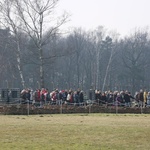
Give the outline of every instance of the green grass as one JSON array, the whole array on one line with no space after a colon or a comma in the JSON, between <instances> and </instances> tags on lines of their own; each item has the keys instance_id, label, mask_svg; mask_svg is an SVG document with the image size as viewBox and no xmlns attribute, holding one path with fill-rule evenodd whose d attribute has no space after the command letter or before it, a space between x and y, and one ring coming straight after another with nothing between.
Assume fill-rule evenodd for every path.
<instances>
[{"instance_id":1,"label":"green grass","mask_svg":"<svg viewBox=\"0 0 150 150\"><path fill-rule=\"evenodd\" d=\"M149 138L150 140L150 115L124 114L120 115L106 114L71 114L69 115L65 114L60 115L42 115L20 116L0 116L0 150L150 150Z\"/></svg>"}]
</instances>

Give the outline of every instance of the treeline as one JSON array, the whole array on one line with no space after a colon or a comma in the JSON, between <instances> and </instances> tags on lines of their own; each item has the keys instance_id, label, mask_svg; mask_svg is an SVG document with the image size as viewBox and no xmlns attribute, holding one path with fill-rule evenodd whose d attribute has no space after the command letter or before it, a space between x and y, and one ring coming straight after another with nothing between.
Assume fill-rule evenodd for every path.
<instances>
[{"instance_id":1,"label":"treeline","mask_svg":"<svg viewBox=\"0 0 150 150\"><path fill-rule=\"evenodd\" d=\"M61 16L57 16L57 5L59 0L12 0L14 1L6 0L4 1L0 1L0 17L1 15L0 23L1 27L0 32L0 65L1 63L0 72L0 88L10 87L11 88L17 87L18 88L47 88L51 90L55 88L64 89L80 89L85 90L93 88L94 89L99 89L103 91L108 90L126 90L133 92L137 90L147 88L148 90L150 86L149 82L150 46L149 32L146 30L136 30L131 34L124 38L120 38L117 33L108 32L104 27L100 26L90 32L80 28L76 28L64 34L60 27L68 22L69 16L70 15L64 12Z\"/></svg>"},{"instance_id":2,"label":"treeline","mask_svg":"<svg viewBox=\"0 0 150 150\"><path fill-rule=\"evenodd\" d=\"M150 73L150 43L149 32L144 30L138 30L126 37L121 38L116 34L108 33L105 28L101 26L92 31L85 31L80 28L75 28L66 35L54 34L45 46L43 46L44 51L43 56L44 87L45 87L51 90L55 88L66 89L75 89L79 88L85 90L92 88L95 89L99 89L103 91L108 90L127 90L132 92L139 91L139 89L150 88L150 81L149 77ZM20 59L20 65L24 79L25 87L40 88L40 67L39 54L37 51L37 47L32 39L28 35L21 31L19 33L19 43L21 52L18 57L16 52L17 46L14 35L10 32L9 28L0 30L0 65L1 63L0 72L1 73L0 80L0 88L12 87L23 88L21 82L20 74L18 66L18 59ZM46 33L43 37L46 38Z\"/></svg>"}]
</instances>

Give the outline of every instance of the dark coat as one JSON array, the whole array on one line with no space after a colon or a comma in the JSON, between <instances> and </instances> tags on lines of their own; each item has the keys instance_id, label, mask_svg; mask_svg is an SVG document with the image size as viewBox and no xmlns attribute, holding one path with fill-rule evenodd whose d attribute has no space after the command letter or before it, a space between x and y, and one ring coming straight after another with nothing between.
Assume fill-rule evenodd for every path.
<instances>
[{"instance_id":1,"label":"dark coat","mask_svg":"<svg viewBox=\"0 0 150 150\"><path fill-rule=\"evenodd\" d=\"M143 92L140 92L138 98L140 101L144 101L144 96Z\"/></svg>"},{"instance_id":2,"label":"dark coat","mask_svg":"<svg viewBox=\"0 0 150 150\"><path fill-rule=\"evenodd\" d=\"M124 99L126 103L130 102L130 98L129 94L125 94L124 97Z\"/></svg>"}]
</instances>

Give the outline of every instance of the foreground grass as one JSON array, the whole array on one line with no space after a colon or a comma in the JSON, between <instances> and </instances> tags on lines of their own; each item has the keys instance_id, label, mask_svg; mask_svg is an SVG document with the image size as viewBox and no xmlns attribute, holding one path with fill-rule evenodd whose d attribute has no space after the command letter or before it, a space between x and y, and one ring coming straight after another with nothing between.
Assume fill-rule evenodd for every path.
<instances>
[{"instance_id":1,"label":"foreground grass","mask_svg":"<svg viewBox=\"0 0 150 150\"><path fill-rule=\"evenodd\" d=\"M23 116L0 116L0 150L61 150L122 150L150 150L149 138L150 140L150 115L131 115L127 114L122 115L104 114L73 114L68 115L62 114L64 115L45 115Z\"/></svg>"}]
</instances>

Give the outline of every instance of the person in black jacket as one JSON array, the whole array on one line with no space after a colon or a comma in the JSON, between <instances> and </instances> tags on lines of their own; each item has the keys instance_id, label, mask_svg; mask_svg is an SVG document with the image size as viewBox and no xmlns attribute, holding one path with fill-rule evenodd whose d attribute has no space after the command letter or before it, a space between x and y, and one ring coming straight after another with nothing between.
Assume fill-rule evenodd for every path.
<instances>
[{"instance_id":1,"label":"person in black jacket","mask_svg":"<svg viewBox=\"0 0 150 150\"><path fill-rule=\"evenodd\" d=\"M131 107L131 99L135 99L134 98L132 95L131 97L131 93L127 91L126 91L124 95L125 105L127 107Z\"/></svg>"},{"instance_id":2,"label":"person in black jacket","mask_svg":"<svg viewBox=\"0 0 150 150\"><path fill-rule=\"evenodd\" d=\"M82 90L79 94L80 104L83 105L84 99L83 91Z\"/></svg>"}]
</instances>

